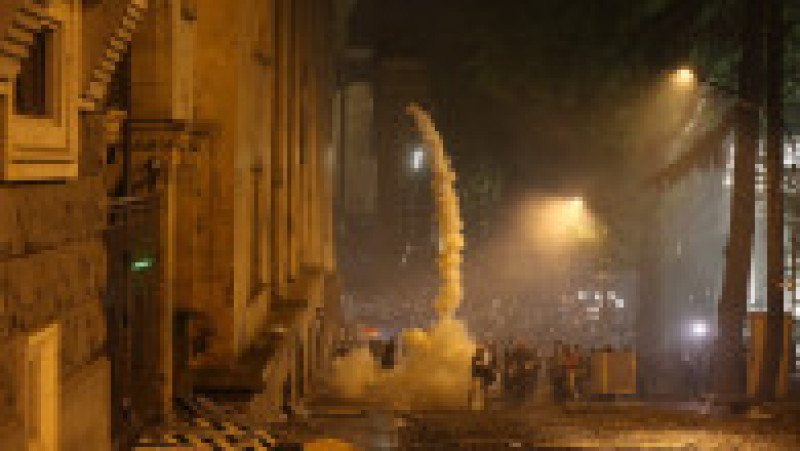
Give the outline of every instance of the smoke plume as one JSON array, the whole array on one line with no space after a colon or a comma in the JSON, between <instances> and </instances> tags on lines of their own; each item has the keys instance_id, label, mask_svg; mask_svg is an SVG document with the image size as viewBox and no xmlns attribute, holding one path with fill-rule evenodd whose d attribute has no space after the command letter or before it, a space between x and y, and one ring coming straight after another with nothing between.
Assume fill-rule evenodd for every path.
<instances>
[{"instance_id":1,"label":"smoke plume","mask_svg":"<svg viewBox=\"0 0 800 451\"><path fill-rule=\"evenodd\" d=\"M334 362L332 384L341 396L357 400L377 401L389 407L401 409L418 408L467 408L467 396L471 383L471 361L475 346L463 323L454 317L462 299L462 252L464 247L463 226L460 214L459 202L454 186L456 177L449 159L445 153L442 139L429 115L416 104L409 104L406 111L414 120L429 153L432 173L432 190L435 200L435 209L439 238L439 251L437 262L440 282L438 294L434 302L437 320L430 330L413 329L403 331L401 337L403 351L394 369L384 370L375 362L367 349L361 348Z\"/></svg>"}]
</instances>

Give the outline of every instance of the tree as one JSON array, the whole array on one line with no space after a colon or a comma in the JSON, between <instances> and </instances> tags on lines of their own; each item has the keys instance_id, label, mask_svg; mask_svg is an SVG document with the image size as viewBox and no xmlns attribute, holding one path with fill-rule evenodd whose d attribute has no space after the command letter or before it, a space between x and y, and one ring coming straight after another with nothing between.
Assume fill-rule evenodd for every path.
<instances>
[{"instance_id":1,"label":"tree","mask_svg":"<svg viewBox=\"0 0 800 451\"><path fill-rule=\"evenodd\" d=\"M776 385L783 345L784 262L783 211L783 134L784 130L783 115L783 63L784 41L783 0L767 0L766 19L766 108L767 130L766 148L767 194L767 314L763 364L760 370L759 399L772 400L776 393Z\"/></svg>"},{"instance_id":2,"label":"tree","mask_svg":"<svg viewBox=\"0 0 800 451\"><path fill-rule=\"evenodd\" d=\"M718 308L718 331L713 380L715 392L721 396L737 397L745 394L745 359L743 339L743 329L746 312L747 291L751 260L755 203L755 157L758 139L759 115L759 96L762 85L761 77L764 9L762 0L743 0L741 41L742 51L739 72L739 100L737 104L735 139L734 174L730 214L730 228L726 256L722 293Z\"/></svg>"}]
</instances>

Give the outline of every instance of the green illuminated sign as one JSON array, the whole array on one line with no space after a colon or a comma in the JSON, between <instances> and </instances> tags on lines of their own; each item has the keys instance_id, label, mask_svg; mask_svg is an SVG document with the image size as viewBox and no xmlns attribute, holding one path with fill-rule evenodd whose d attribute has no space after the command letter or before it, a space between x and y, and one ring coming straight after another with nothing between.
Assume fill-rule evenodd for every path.
<instances>
[{"instance_id":1,"label":"green illuminated sign","mask_svg":"<svg viewBox=\"0 0 800 451\"><path fill-rule=\"evenodd\" d=\"M133 261L131 264L131 270L135 272L140 272L145 271L153 267L155 262L155 259L151 257L144 257Z\"/></svg>"}]
</instances>

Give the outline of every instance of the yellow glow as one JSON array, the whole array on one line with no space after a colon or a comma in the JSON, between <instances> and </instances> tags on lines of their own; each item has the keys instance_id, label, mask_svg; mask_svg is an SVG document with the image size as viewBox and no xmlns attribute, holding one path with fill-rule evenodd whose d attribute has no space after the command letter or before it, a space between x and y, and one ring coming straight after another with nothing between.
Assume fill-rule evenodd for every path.
<instances>
[{"instance_id":1,"label":"yellow glow","mask_svg":"<svg viewBox=\"0 0 800 451\"><path fill-rule=\"evenodd\" d=\"M586 207L584 199L580 197L572 198L547 198L532 199L525 203L521 217L528 237L536 247L545 250L549 248L556 250L565 245L572 245L588 241L595 241L598 237L598 227L594 217Z\"/></svg>"},{"instance_id":2,"label":"yellow glow","mask_svg":"<svg viewBox=\"0 0 800 451\"><path fill-rule=\"evenodd\" d=\"M577 211L579 211L583 210L584 206L584 202L583 198L579 197L575 197L571 199L570 204L571 208Z\"/></svg>"},{"instance_id":3,"label":"yellow glow","mask_svg":"<svg viewBox=\"0 0 800 451\"><path fill-rule=\"evenodd\" d=\"M677 69L673 77L675 83L680 86L690 86L694 84L696 79L695 72L691 68L685 67Z\"/></svg>"}]
</instances>

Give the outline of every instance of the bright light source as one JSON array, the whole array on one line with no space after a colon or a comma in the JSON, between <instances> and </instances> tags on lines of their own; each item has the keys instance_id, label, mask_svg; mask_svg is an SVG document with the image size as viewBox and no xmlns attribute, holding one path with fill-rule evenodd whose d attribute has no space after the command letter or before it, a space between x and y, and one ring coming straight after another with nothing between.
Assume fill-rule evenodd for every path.
<instances>
[{"instance_id":1,"label":"bright light source","mask_svg":"<svg viewBox=\"0 0 800 451\"><path fill-rule=\"evenodd\" d=\"M580 243L592 241L597 238L597 224L583 197L568 197L533 198L525 201L520 215L526 234L538 248L546 252L561 253Z\"/></svg>"},{"instance_id":2,"label":"bright light source","mask_svg":"<svg viewBox=\"0 0 800 451\"><path fill-rule=\"evenodd\" d=\"M410 160L411 169L416 172L422 170L424 166L424 161L425 157L423 148L418 145L413 147L411 154L411 162Z\"/></svg>"},{"instance_id":3,"label":"bright light source","mask_svg":"<svg viewBox=\"0 0 800 451\"><path fill-rule=\"evenodd\" d=\"M710 329L708 323L705 321L699 320L692 323L690 331L693 337L699 338L708 337Z\"/></svg>"},{"instance_id":4,"label":"bright light source","mask_svg":"<svg viewBox=\"0 0 800 451\"><path fill-rule=\"evenodd\" d=\"M137 260L134 260L131 264L131 270L135 272L140 272L145 271L153 267L155 260L149 257L145 257Z\"/></svg>"},{"instance_id":5,"label":"bright light source","mask_svg":"<svg viewBox=\"0 0 800 451\"><path fill-rule=\"evenodd\" d=\"M686 67L682 67L674 72L673 79L676 84L680 86L690 86L695 83L696 77L695 72L690 68Z\"/></svg>"}]
</instances>

